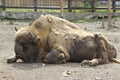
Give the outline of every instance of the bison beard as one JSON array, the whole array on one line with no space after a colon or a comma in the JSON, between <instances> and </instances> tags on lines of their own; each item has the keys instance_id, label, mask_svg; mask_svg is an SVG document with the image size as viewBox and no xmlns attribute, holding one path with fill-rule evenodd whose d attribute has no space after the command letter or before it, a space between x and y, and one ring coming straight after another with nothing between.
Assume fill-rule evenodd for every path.
<instances>
[{"instance_id":1,"label":"bison beard","mask_svg":"<svg viewBox=\"0 0 120 80\"><path fill-rule=\"evenodd\" d=\"M116 58L117 54L115 47L101 34L95 33L90 33L83 30L79 27L75 25L75 24L68 21L67 20L52 16L53 15L44 15L46 16L41 16L41 17L34 21L32 25L27 27L24 27L17 31L15 37L15 50L16 56L7 60L8 63L13 63L17 61L18 59L22 59L24 63L25 62L39 62L54 63L52 64L59 63L64 63L68 61L73 62L81 62L81 65L84 65L95 66L99 64L102 64L107 63L111 61L116 61L114 62L120 63Z\"/></svg>"}]
</instances>

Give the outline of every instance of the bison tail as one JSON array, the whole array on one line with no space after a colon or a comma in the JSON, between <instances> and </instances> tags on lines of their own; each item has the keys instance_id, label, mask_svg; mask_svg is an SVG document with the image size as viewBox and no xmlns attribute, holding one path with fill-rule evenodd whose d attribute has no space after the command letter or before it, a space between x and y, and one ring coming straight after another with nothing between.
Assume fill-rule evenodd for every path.
<instances>
[{"instance_id":1,"label":"bison tail","mask_svg":"<svg viewBox=\"0 0 120 80\"><path fill-rule=\"evenodd\" d=\"M114 62L120 64L120 60L115 58L112 58L112 62Z\"/></svg>"}]
</instances>

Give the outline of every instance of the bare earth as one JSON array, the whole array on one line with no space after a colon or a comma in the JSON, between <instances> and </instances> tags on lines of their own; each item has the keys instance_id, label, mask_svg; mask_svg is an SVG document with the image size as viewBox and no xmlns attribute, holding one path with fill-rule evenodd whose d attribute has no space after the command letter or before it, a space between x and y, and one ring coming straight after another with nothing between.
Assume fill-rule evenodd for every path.
<instances>
[{"instance_id":1,"label":"bare earth","mask_svg":"<svg viewBox=\"0 0 120 80\"><path fill-rule=\"evenodd\" d=\"M115 63L111 63L102 65L100 65L93 67L89 67L87 66L83 67L79 64L81 63L75 63L57 64L51 64L37 63L33 63L29 64L21 63L8 64L6 63L6 59L7 59L14 56L14 36L15 32L14 27L18 27L19 28L22 26L28 25L30 23L28 22L15 22L14 25L10 25L9 22L10 21L3 21L1 22L0 23L0 80L120 80L120 64ZM96 21L98 22L91 22L93 23L88 22L80 23L75 23L80 26L82 27L80 28L86 29L93 32L102 32L106 37L110 39L112 43L116 46L118 53L118 57L120 60L120 27L119 25L119 29L117 28L115 28L111 30L100 29L101 23L101 22ZM118 18L116 19L116 23L117 27L119 24L120 26L120 18Z\"/></svg>"}]
</instances>

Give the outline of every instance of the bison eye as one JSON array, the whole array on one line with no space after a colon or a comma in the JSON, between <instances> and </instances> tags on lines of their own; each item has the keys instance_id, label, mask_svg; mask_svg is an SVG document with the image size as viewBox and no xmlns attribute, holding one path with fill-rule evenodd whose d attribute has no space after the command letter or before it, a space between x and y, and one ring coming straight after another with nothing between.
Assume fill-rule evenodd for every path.
<instances>
[{"instance_id":1,"label":"bison eye","mask_svg":"<svg viewBox=\"0 0 120 80\"><path fill-rule=\"evenodd\" d=\"M24 49L28 49L29 48L29 44L27 43L25 43L22 45Z\"/></svg>"}]
</instances>

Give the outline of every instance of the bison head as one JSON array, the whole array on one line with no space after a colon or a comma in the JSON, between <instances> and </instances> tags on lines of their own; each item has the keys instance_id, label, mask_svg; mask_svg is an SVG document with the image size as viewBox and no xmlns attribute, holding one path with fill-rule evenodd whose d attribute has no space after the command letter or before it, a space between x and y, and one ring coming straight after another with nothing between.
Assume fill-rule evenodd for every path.
<instances>
[{"instance_id":1,"label":"bison head","mask_svg":"<svg viewBox=\"0 0 120 80\"><path fill-rule=\"evenodd\" d=\"M26 31L22 30L24 31L20 30L19 32L19 29L16 33L15 38L15 44L14 49L16 54L15 58L8 59L8 63L12 63L17 61L17 59L21 59L23 62L27 63L31 63L36 61L39 51L39 46L40 38L34 33L33 32L33 31L26 30L28 31L24 30Z\"/></svg>"}]
</instances>

